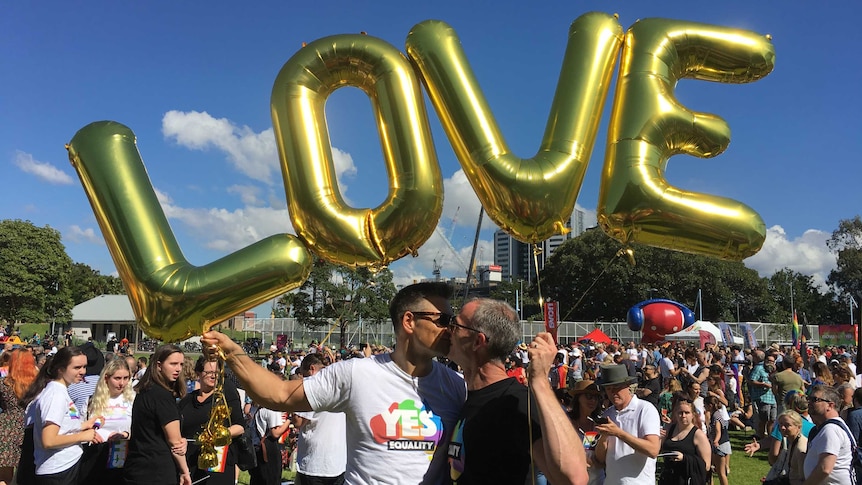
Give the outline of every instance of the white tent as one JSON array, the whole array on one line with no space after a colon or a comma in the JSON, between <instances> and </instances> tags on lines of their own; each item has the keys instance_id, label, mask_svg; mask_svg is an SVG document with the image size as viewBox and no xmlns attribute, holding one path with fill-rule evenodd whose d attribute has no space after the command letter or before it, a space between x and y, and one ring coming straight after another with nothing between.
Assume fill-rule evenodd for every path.
<instances>
[{"instance_id":1,"label":"white tent","mask_svg":"<svg viewBox=\"0 0 862 485\"><path fill-rule=\"evenodd\" d=\"M699 330L703 330L708 332L715 336L715 341L720 343L723 342L721 332L717 326L710 322L706 321L697 321L681 331L671 334L665 336L665 340L700 340ZM743 344L743 340L741 337L733 336L734 344Z\"/></svg>"}]
</instances>

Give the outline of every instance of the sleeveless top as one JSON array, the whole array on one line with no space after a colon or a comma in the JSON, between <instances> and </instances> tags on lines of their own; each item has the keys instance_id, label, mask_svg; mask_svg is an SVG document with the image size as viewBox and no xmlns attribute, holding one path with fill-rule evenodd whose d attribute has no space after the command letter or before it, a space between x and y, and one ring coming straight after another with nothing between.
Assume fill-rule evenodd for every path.
<instances>
[{"instance_id":1,"label":"sleeveless top","mask_svg":"<svg viewBox=\"0 0 862 485\"><path fill-rule=\"evenodd\" d=\"M699 454L694 442L694 437L698 427L693 427L682 440L674 441L669 438L665 439L661 448L661 453L680 452L684 455L682 461L675 461L668 459L663 459L663 469L659 482L664 485L687 484L700 484L706 482L705 464ZM673 436L675 429L675 424L667 430L667 436Z\"/></svg>"}]
</instances>

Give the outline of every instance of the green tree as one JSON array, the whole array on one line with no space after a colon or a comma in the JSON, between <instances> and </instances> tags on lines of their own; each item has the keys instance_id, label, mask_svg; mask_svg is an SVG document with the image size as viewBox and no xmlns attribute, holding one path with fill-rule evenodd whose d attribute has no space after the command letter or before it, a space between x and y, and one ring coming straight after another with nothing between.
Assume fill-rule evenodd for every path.
<instances>
[{"instance_id":1,"label":"green tree","mask_svg":"<svg viewBox=\"0 0 862 485\"><path fill-rule=\"evenodd\" d=\"M100 295L110 295L125 294L125 289L120 279L116 277L108 275L103 275L98 271L83 263L75 263L72 265L70 278L71 296L75 305L89 300Z\"/></svg>"},{"instance_id":2,"label":"green tree","mask_svg":"<svg viewBox=\"0 0 862 485\"><path fill-rule=\"evenodd\" d=\"M346 344L346 335L351 325L358 329L361 322L364 331L389 321L388 306L396 292L391 271L384 269L375 273L367 268L351 268L317 260L309 277L298 290L284 295L277 300L273 312L280 317L291 315L301 324L313 330L319 330L333 322L339 332L339 340L342 345Z\"/></svg>"},{"instance_id":3,"label":"green tree","mask_svg":"<svg viewBox=\"0 0 862 485\"><path fill-rule=\"evenodd\" d=\"M54 321L65 322L70 320L73 303L70 285L72 261L66 253L58 231L48 226L38 228L29 221L13 220L2 220L0 224L0 319L17 323L36 323Z\"/></svg>"},{"instance_id":4,"label":"green tree","mask_svg":"<svg viewBox=\"0 0 862 485\"><path fill-rule=\"evenodd\" d=\"M735 321L738 302L740 318L747 321L766 321L773 313L776 305L765 282L756 272L740 263L638 245L633 246L635 265L631 263L619 244L596 228L560 245L539 276L544 297L559 301L563 319L585 321L623 321L630 306L650 298L665 298L679 302L696 311L696 315L712 321ZM701 296L701 308L695 308L699 292Z\"/></svg>"},{"instance_id":5,"label":"green tree","mask_svg":"<svg viewBox=\"0 0 862 485\"><path fill-rule=\"evenodd\" d=\"M862 218L858 215L851 219L840 220L838 228L832 234L831 238L827 242L827 246L837 255L836 268L831 271L827 279L827 283L836 289L839 297L847 302L848 296L852 296L858 303L862 301Z\"/></svg>"}]
</instances>

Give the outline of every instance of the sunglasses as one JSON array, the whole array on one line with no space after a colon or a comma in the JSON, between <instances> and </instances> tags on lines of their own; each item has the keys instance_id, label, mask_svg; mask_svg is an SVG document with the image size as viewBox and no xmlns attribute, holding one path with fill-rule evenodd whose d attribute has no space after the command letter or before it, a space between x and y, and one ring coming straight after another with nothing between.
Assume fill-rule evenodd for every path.
<instances>
[{"instance_id":1,"label":"sunglasses","mask_svg":"<svg viewBox=\"0 0 862 485\"><path fill-rule=\"evenodd\" d=\"M420 311L416 312L410 312L415 316L421 317L438 316L440 317L437 321L427 318L436 326L440 328L446 328L453 332L455 328L460 328L482 334L484 333L474 328L473 328L462 325L456 322L456 315L440 312L427 312Z\"/></svg>"},{"instance_id":2,"label":"sunglasses","mask_svg":"<svg viewBox=\"0 0 862 485\"><path fill-rule=\"evenodd\" d=\"M819 402L826 403L832 403L832 401L818 397L813 396L809 396L806 400L810 403L815 403Z\"/></svg>"}]
</instances>

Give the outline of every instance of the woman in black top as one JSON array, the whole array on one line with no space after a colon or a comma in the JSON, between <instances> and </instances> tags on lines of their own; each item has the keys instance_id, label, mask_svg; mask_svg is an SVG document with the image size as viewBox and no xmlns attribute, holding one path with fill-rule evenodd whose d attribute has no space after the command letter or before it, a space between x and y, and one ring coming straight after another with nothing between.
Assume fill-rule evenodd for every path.
<instances>
[{"instance_id":1,"label":"woman in black top","mask_svg":"<svg viewBox=\"0 0 862 485\"><path fill-rule=\"evenodd\" d=\"M190 442L186 459L193 481L209 476L206 481L206 485L234 485L236 476L235 471L236 458L233 445L225 447L223 453L227 453L223 472L211 471L198 469L197 463L200 452L200 445L196 440L208 422L213 403L213 395L219 375L219 363L215 361L209 361L203 356L196 361L194 368L200 383L200 387L184 397L179 404L181 418L181 435ZM242 435L244 431L244 418L238 393L231 381L226 379L224 383L223 391L230 411L230 420L221 424L228 426L232 439Z\"/></svg>"},{"instance_id":2,"label":"woman in black top","mask_svg":"<svg viewBox=\"0 0 862 485\"><path fill-rule=\"evenodd\" d=\"M128 458L124 468L124 480L127 485L177 485L191 485L191 479L185 458L187 444L180 434L180 416L176 402L185 395L186 386L181 374L184 357L181 349L177 345L168 344L158 347L150 359L151 363L135 389L138 393L133 406Z\"/></svg>"}]
</instances>

